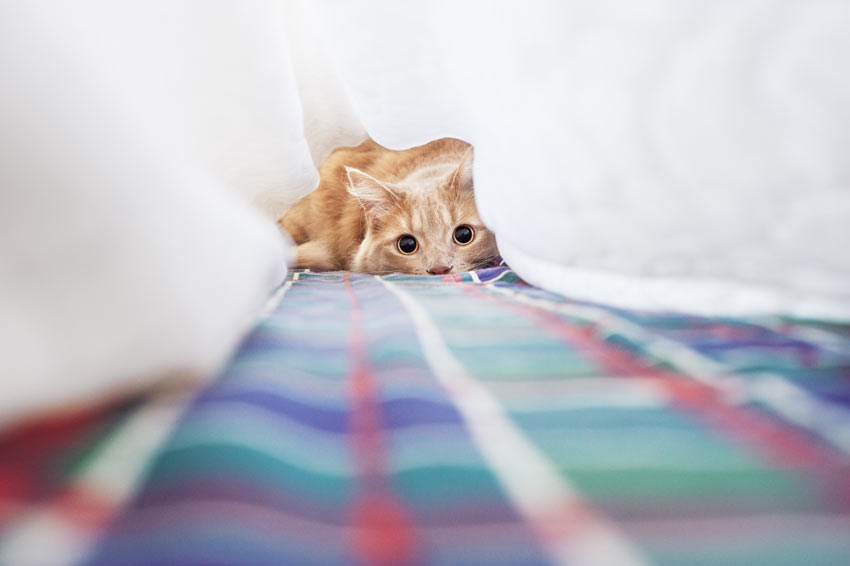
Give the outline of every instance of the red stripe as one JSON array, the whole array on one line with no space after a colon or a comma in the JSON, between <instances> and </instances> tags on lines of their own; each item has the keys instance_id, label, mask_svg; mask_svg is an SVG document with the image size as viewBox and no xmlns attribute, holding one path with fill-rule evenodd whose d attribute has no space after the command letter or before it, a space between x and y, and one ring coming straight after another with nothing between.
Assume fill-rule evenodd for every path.
<instances>
[{"instance_id":1,"label":"red stripe","mask_svg":"<svg viewBox=\"0 0 850 566\"><path fill-rule=\"evenodd\" d=\"M102 495L78 485L71 484L50 504L52 509L66 520L68 524L73 525L76 530L92 533L98 533L103 531L110 520L118 510L116 504L103 498Z\"/></svg>"},{"instance_id":2,"label":"red stripe","mask_svg":"<svg viewBox=\"0 0 850 566\"><path fill-rule=\"evenodd\" d=\"M716 389L678 372L663 370L650 366L630 350L619 348L598 337L593 326L584 326L572 323L552 312L502 298L484 291L481 286L461 285L465 292L508 307L541 325L549 332L613 375L623 377L636 376L655 380L671 399L673 404L696 416L714 428L724 432L735 441L745 443L767 461L786 469L804 470L829 488L828 500L842 510L850 509L850 463L835 452L814 439L807 433L784 422L726 403Z\"/></svg>"},{"instance_id":3,"label":"red stripe","mask_svg":"<svg viewBox=\"0 0 850 566\"><path fill-rule=\"evenodd\" d=\"M109 427L114 426L127 406L126 402L88 406L44 414L8 428L0 434L0 530L23 510L40 504L51 503L52 498L61 496L62 491L70 480L69 475L73 472L72 465L82 450L86 449L96 437Z\"/></svg>"},{"instance_id":4,"label":"red stripe","mask_svg":"<svg viewBox=\"0 0 850 566\"><path fill-rule=\"evenodd\" d=\"M346 290L351 303L351 328L349 341L351 360L350 389L352 401L351 426L355 463L361 483L351 510L350 522L353 528L355 549L359 557L359 562L367 566L401 566L416 563L417 544L415 528L406 510L393 494L388 479L384 431L378 404L378 394L368 356L362 318L362 310L351 283L350 276L347 272L344 279Z\"/></svg>"}]
</instances>

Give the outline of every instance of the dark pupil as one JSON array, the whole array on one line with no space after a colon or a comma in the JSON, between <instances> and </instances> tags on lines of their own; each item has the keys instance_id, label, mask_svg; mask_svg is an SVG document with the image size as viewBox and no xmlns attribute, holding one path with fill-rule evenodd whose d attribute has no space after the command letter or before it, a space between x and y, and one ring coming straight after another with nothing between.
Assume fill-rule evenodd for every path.
<instances>
[{"instance_id":1,"label":"dark pupil","mask_svg":"<svg viewBox=\"0 0 850 566\"><path fill-rule=\"evenodd\" d=\"M460 243L466 243L470 241L472 236L472 231L467 226L462 226L455 229L455 236L456 240Z\"/></svg>"},{"instance_id":2,"label":"dark pupil","mask_svg":"<svg viewBox=\"0 0 850 566\"><path fill-rule=\"evenodd\" d=\"M403 252L408 253L412 253L416 247L416 243L415 239L411 236L403 236L399 241L399 247Z\"/></svg>"}]
</instances>

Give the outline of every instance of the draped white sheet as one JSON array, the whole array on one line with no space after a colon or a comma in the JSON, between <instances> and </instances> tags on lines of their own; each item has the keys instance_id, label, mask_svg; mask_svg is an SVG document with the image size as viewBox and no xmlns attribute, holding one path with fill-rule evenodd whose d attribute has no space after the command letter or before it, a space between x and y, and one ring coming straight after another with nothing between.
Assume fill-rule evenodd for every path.
<instances>
[{"instance_id":1,"label":"draped white sheet","mask_svg":"<svg viewBox=\"0 0 850 566\"><path fill-rule=\"evenodd\" d=\"M495 230L503 256L527 280L574 297L638 308L675 309L707 314L781 313L841 319L850 316L850 71L850 2L823 0L613 0L577 1L429 2L414 14L395 2L334 3L326 16L327 38L335 67L369 133L379 142L398 149L442 135L457 135L476 145L475 185L483 219Z\"/></svg>"},{"instance_id":2,"label":"draped white sheet","mask_svg":"<svg viewBox=\"0 0 850 566\"><path fill-rule=\"evenodd\" d=\"M317 184L316 166L335 146L356 144L368 134L387 147L402 148L450 135L475 144L476 193L484 220L495 230L504 257L529 281L574 297L638 308L673 309L709 314L780 313L836 319L850 319L850 3L840 0L627 0L506 2L284 1L194 1L184 2L25 2L0 4L0 358L0 414L8 415L63 399L76 399L167 370L207 371L222 359L283 272L286 247L271 221Z\"/></svg>"}]
</instances>

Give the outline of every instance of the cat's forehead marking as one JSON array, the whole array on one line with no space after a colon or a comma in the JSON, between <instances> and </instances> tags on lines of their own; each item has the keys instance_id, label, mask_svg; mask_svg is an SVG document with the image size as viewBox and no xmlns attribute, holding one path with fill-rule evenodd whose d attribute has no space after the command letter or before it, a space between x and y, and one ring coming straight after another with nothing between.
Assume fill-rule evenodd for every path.
<instances>
[{"instance_id":1,"label":"cat's forehead marking","mask_svg":"<svg viewBox=\"0 0 850 566\"><path fill-rule=\"evenodd\" d=\"M409 190L416 192L432 189L439 183L447 178L457 167L457 163L443 162L438 162L419 167L411 171L402 181Z\"/></svg>"},{"instance_id":2,"label":"cat's forehead marking","mask_svg":"<svg viewBox=\"0 0 850 566\"><path fill-rule=\"evenodd\" d=\"M455 215L450 204L436 193L426 193L413 196L408 202L407 206L403 208L397 218L402 227L410 232L421 236L442 239L446 230L454 227Z\"/></svg>"}]
</instances>

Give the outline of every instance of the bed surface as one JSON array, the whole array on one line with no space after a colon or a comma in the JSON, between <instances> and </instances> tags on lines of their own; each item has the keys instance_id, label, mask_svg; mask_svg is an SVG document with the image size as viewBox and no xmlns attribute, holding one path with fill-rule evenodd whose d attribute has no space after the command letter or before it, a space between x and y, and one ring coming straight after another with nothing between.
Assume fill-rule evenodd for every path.
<instances>
[{"instance_id":1,"label":"bed surface","mask_svg":"<svg viewBox=\"0 0 850 566\"><path fill-rule=\"evenodd\" d=\"M0 437L0 564L180 565L197 564L531 565L542 564L848 564L850 553L850 326L780 318L716 319L643 313L572 301L525 284L503 264L468 274L428 277L292 272L223 372L207 386L181 395L159 393L6 431Z\"/></svg>"}]
</instances>

